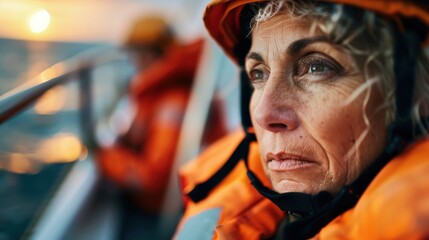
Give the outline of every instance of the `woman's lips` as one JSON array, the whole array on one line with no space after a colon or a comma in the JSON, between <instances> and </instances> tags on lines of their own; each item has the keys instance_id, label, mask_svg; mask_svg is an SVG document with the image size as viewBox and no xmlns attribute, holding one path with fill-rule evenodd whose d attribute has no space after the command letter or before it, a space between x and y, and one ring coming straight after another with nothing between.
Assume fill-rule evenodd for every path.
<instances>
[{"instance_id":1,"label":"woman's lips","mask_svg":"<svg viewBox=\"0 0 429 240\"><path fill-rule=\"evenodd\" d=\"M283 152L278 152L280 153L272 154L274 153L269 153L266 155L267 163L269 169L274 171L278 171L295 170L300 168L307 167L312 165L317 164L316 162L308 159L308 158L298 155L294 154L290 154Z\"/></svg>"}]
</instances>

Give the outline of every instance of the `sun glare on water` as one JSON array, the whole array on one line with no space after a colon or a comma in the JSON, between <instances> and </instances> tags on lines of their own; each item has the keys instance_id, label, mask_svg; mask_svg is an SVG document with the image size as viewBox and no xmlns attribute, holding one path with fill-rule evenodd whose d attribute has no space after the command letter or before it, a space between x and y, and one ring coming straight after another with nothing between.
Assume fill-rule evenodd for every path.
<instances>
[{"instance_id":1,"label":"sun glare on water","mask_svg":"<svg viewBox=\"0 0 429 240\"><path fill-rule=\"evenodd\" d=\"M40 33L44 31L48 28L51 18L51 17L48 11L44 9L38 9L29 14L28 21L27 21L29 29L34 33Z\"/></svg>"}]
</instances>

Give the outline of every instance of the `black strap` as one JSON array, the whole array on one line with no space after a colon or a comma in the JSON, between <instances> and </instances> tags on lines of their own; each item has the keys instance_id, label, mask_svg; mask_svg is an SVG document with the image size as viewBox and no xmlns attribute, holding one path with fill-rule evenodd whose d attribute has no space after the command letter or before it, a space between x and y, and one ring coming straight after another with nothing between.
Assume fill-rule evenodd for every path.
<instances>
[{"instance_id":1,"label":"black strap","mask_svg":"<svg viewBox=\"0 0 429 240\"><path fill-rule=\"evenodd\" d=\"M238 37L240 38L240 44L236 44L234 47L233 52L238 62L239 66L244 67L245 63L245 58L251 46L251 19L255 16L257 9L260 8L256 6L262 6L267 3L253 3L251 4L246 4L241 11L240 16L240 32Z\"/></svg>"},{"instance_id":2,"label":"black strap","mask_svg":"<svg viewBox=\"0 0 429 240\"><path fill-rule=\"evenodd\" d=\"M279 207L282 211L292 212L301 216L307 216L315 213L328 202L332 200L332 196L329 192L324 191L314 196L302 193L295 192L287 193L280 194L270 189L262 184L262 183L252 171L248 167L247 172L248 176L252 184L258 191L262 195L270 200Z\"/></svg>"},{"instance_id":3,"label":"black strap","mask_svg":"<svg viewBox=\"0 0 429 240\"><path fill-rule=\"evenodd\" d=\"M252 125L251 121L250 114L249 106L250 100L253 90L251 86L250 81L246 72L243 68L240 73L240 108L241 120L242 126L246 132Z\"/></svg>"},{"instance_id":4,"label":"black strap","mask_svg":"<svg viewBox=\"0 0 429 240\"><path fill-rule=\"evenodd\" d=\"M250 143L253 141L257 141L255 135L248 132L248 130L252 125L250 117L249 106L250 98L253 90L252 89L247 74L243 68L240 73L240 105L241 121L243 129L246 134L245 138L241 142L234 151L230 157L220 169L212 176L207 180L197 185L194 189L190 191L187 195L193 202L198 202L205 198L228 174L232 171L241 159L247 159L249 150Z\"/></svg>"},{"instance_id":5,"label":"black strap","mask_svg":"<svg viewBox=\"0 0 429 240\"><path fill-rule=\"evenodd\" d=\"M229 173L233 170L240 160L244 158L247 159L248 154L250 145L251 142L256 140L253 134L246 134L245 138L242 140L228 160L225 163L217 172L204 182L199 184L191 191L186 195L194 202L198 202L205 198Z\"/></svg>"},{"instance_id":6,"label":"black strap","mask_svg":"<svg viewBox=\"0 0 429 240\"><path fill-rule=\"evenodd\" d=\"M420 50L420 44L424 39L421 34L408 31L402 32L396 31L395 36L396 44L395 42L394 57L394 71L396 79L396 112L395 121L393 122L390 130L391 138L395 135L400 135L404 140L409 141L414 137L413 123L411 118L412 114L412 108L414 92L415 78L415 72L416 60Z\"/></svg>"}]
</instances>

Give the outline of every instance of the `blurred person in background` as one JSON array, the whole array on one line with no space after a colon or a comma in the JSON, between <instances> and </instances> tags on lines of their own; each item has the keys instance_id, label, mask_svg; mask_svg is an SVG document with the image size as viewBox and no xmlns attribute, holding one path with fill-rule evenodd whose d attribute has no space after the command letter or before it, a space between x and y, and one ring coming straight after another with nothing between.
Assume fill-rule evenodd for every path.
<instances>
[{"instance_id":1,"label":"blurred person in background","mask_svg":"<svg viewBox=\"0 0 429 240\"><path fill-rule=\"evenodd\" d=\"M175 236L180 239L429 239L429 145L427 120L429 116L429 82L428 53L425 49L429 43L429 3L425 1L380 1L334 0L329 1L277 0L213 0L207 8L204 18L207 29L225 51L242 69L242 119L243 131L232 134L216 143L198 158L181 169L187 209Z\"/></svg>"},{"instance_id":2,"label":"blurred person in background","mask_svg":"<svg viewBox=\"0 0 429 240\"><path fill-rule=\"evenodd\" d=\"M130 126L117 140L114 145L100 149L97 154L97 162L102 175L121 189L125 206L123 227L129 230L123 230L121 238L136 237L130 224L139 224L135 228L145 228L144 236L155 237L156 233L150 234L153 229L163 201L175 155L182 123L194 80L195 75L203 49L204 42L201 38L189 43L180 43L169 24L161 16L144 16L136 21L124 42L124 46L134 61L137 71L136 75L132 79L129 86L129 96L136 110L135 115ZM226 133L226 128L221 112L220 105L213 104L208 119L208 126L215 131L207 131L202 138L206 145ZM142 223L127 222L127 217L134 217L139 218L144 215L150 219Z\"/></svg>"}]
</instances>

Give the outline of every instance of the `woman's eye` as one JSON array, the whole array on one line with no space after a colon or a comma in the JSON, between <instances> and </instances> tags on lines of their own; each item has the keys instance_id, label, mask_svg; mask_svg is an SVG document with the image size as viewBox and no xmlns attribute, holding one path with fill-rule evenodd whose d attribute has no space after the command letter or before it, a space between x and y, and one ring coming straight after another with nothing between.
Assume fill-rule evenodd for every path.
<instances>
[{"instance_id":1,"label":"woman's eye","mask_svg":"<svg viewBox=\"0 0 429 240\"><path fill-rule=\"evenodd\" d=\"M308 68L308 73L312 73L323 72L333 71L334 70L330 67L322 63L318 63L310 65L309 70Z\"/></svg>"},{"instance_id":2,"label":"woman's eye","mask_svg":"<svg viewBox=\"0 0 429 240\"><path fill-rule=\"evenodd\" d=\"M258 69L254 69L249 72L249 77L252 82L257 82L263 80L265 80L267 78L267 74L263 71Z\"/></svg>"},{"instance_id":3,"label":"woman's eye","mask_svg":"<svg viewBox=\"0 0 429 240\"><path fill-rule=\"evenodd\" d=\"M300 59L296 62L295 69L295 75L299 77L303 77L307 76L312 78L317 77L317 78L328 77L332 77L337 74L342 73L343 69L339 63L327 56L318 53L314 53L306 56Z\"/></svg>"}]
</instances>

